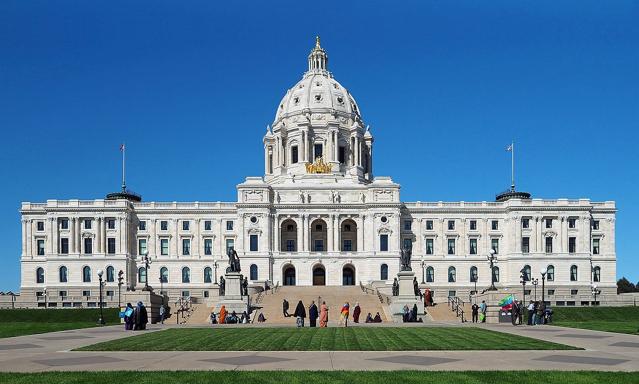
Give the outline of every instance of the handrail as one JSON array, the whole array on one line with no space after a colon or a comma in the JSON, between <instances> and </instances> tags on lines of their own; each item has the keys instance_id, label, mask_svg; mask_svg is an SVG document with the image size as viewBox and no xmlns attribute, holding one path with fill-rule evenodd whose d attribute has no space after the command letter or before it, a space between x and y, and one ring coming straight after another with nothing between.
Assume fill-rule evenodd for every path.
<instances>
[{"instance_id":1,"label":"handrail","mask_svg":"<svg viewBox=\"0 0 639 384\"><path fill-rule=\"evenodd\" d=\"M456 296L449 296L448 299L448 305L458 318L461 317L462 324L464 321L465 323L464 312L463 308L459 309L465 304L463 300Z\"/></svg>"}]
</instances>

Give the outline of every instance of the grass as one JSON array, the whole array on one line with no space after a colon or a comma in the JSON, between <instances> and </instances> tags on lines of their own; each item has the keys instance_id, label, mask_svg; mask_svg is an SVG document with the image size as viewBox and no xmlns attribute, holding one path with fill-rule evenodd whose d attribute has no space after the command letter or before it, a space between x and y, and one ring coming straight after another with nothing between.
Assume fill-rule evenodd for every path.
<instances>
[{"instance_id":1,"label":"grass","mask_svg":"<svg viewBox=\"0 0 639 384\"><path fill-rule=\"evenodd\" d=\"M305 384L309 383L328 384L384 384L391 383L414 384L480 384L487 383L548 384L582 384L609 383L622 384L639 383L639 374L631 372L592 372L580 371L572 372L550 371L474 371L458 372L432 371L369 371L365 372L349 371L199 371L157 371L147 372L125 371L113 372L55 372L33 373L0 373L0 382L8 384L78 384L82 383L101 384L119 383L136 384L154 384L163 382L177 384L202 384L206 383L229 384L247 383L256 384Z\"/></svg>"},{"instance_id":2,"label":"grass","mask_svg":"<svg viewBox=\"0 0 639 384\"><path fill-rule=\"evenodd\" d=\"M99 309L8 309L4 310L0 310L0 338L28 335L73 329L87 328L97 326L97 321L99 317ZM119 324L118 312L117 308L103 309L105 322L109 325Z\"/></svg>"},{"instance_id":3,"label":"grass","mask_svg":"<svg viewBox=\"0 0 639 384\"><path fill-rule=\"evenodd\" d=\"M577 349L570 346L554 343L477 328L441 327L428 328L424 327L399 328L383 327L352 327L346 328L206 328L171 329L159 332L149 333L83 347L78 350L87 351L399 351L422 350L554 350Z\"/></svg>"},{"instance_id":4,"label":"grass","mask_svg":"<svg viewBox=\"0 0 639 384\"><path fill-rule=\"evenodd\" d=\"M553 307L553 325L593 330L639 335L639 307Z\"/></svg>"}]
</instances>

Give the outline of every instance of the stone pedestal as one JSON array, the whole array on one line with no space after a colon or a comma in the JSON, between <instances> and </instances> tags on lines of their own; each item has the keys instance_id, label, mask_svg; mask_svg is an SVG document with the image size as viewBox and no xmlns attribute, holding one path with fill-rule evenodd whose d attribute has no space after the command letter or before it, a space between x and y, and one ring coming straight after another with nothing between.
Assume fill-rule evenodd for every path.
<instances>
[{"instance_id":1,"label":"stone pedestal","mask_svg":"<svg viewBox=\"0 0 639 384\"><path fill-rule=\"evenodd\" d=\"M402 312L405 305L407 305L411 311L415 304L417 305L418 315L418 319L424 319L424 306L423 301L420 300L419 296L416 297L413 283L415 275L414 271L402 271L398 273L399 292L398 296L393 297L391 303L390 308L394 322L400 323L403 322L402 316Z\"/></svg>"},{"instance_id":2,"label":"stone pedestal","mask_svg":"<svg viewBox=\"0 0 639 384\"><path fill-rule=\"evenodd\" d=\"M215 312L218 313L223 304L230 315L234 310L239 317L245 310L248 314L249 312L248 297L242 295L242 287L241 287L243 276L237 272L230 272L225 275L225 283L224 296L220 296L220 299L215 308Z\"/></svg>"},{"instance_id":3,"label":"stone pedestal","mask_svg":"<svg viewBox=\"0 0 639 384\"><path fill-rule=\"evenodd\" d=\"M128 291L123 294L123 306L130 302L134 308L140 300L147 309L149 323L153 324L159 322L159 309L163 302L163 296L151 291L135 290L137 291Z\"/></svg>"}]
</instances>

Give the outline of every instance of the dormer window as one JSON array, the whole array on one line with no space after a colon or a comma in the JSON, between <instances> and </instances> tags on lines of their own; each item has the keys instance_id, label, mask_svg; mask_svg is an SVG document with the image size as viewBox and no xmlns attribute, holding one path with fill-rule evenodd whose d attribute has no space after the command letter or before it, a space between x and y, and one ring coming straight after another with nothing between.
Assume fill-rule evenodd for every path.
<instances>
[{"instance_id":1,"label":"dormer window","mask_svg":"<svg viewBox=\"0 0 639 384\"><path fill-rule=\"evenodd\" d=\"M338 96L337 99L337 100L339 104L343 104L344 102L344 100L342 96Z\"/></svg>"},{"instance_id":2,"label":"dormer window","mask_svg":"<svg viewBox=\"0 0 639 384\"><path fill-rule=\"evenodd\" d=\"M295 102L293 103L297 105L299 102L299 97L294 97L293 101Z\"/></svg>"}]
</instances>

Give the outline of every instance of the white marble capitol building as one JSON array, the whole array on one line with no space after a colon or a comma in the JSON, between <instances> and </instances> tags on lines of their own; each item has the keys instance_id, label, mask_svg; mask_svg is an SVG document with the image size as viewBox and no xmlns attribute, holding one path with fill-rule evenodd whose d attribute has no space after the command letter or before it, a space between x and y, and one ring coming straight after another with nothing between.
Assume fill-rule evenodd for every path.
<instances>
[{"instance_id":1,"label":"white marble capitol building","mask_svg":"<svg viewBox=\"0 0 639 384\"><path fill-rule=\"evenodd\" d=\"M147 202L127 191L108 195L106 199L86 200L48 200L43 203L22 202L21 301L30 306L97 306L98 270L103 270L108 304L117 303L119 271L123 271L123 289L140 289L147 283L163 290L173 299L182 296L213 299L218 293L218 281L227 265L227 249L234 248L241 259L242 271L253 285L358 285L392 281L399 271L399 255L401 247L412 247L412 268L423 287L431 288L437 301L451 295L467 297L472 290L483 290L492 283L487 255L494 248L497 257L494 272L497 287L521 293L520 274L523 269L526 279L540 278L540 270L547 269L546 298L555 305L583 305L592 299L591 286L596 283L603 299L616 293L615 203L564 199L537 199L524 192L509 191L488 202L401 202L399 185L389 177L374 175L374 139L353 96L328 71L328 57L318 40L308 57L308 69L299 81L288 90L277 107L275 118L264 136L264 176L250 177L237 186L237 202ZM148 272L145 268L144 254L152 260Z\"/></svg>"}]
</instances>

